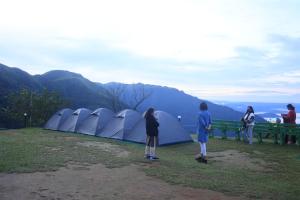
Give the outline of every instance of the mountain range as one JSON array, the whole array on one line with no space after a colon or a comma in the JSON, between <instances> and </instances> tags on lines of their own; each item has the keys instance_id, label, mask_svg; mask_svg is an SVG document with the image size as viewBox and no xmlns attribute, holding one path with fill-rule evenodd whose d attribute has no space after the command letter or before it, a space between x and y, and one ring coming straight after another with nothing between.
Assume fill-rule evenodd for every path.
<instances>
[{"instance_id":1,"label":"mountain range","mask_svg":"<svg viewBox=\"0 0 300 200\"><path fill-rule=\"evenodd\" d=\"M149 96L137 106L137 111L144 112L148 107L153 107L158 110L162 110L168 112L176 117L180 114L182 122L185 126L194 126L198 110L199 104L203 100L185 93L177 89L168 87L154 85L140 84L133 84L111 83L104 84L93 82L79 74L67 71L59 70L52 71L39 75L32 75L18 68L12 68L0 63L0 107L4 107L6 103L5 96L12 92L16 92L21 89L24 88L34 91L40 91L44 89L57 92L59 94L70 103L70 108L74 109L82 107L88 108L92 110L102 106L113 110L112 102L113 102L115 98L110 91L110 89L122 86L123 90L122 94L118 98L121 108L131 107L132 102L136 101L137 93L142 91ZM205 101L208 105L209 109L214 119L233 120L239 120L243 115L243 113L226 106L213 103L209 101ZM257 121L265 121L261 118L258 118Z\"/></svg>"},{"instance_id":2,"label":"mountain range","mask_svg":"<svg viewBox=\"0 0 300 200\"><path fill-rule=\"evenodd\" d=\"M150 96L144 100L142 104L136 108L138 111L143 112L149 107L153 107L156 109L165 111L171 114L176 117L181 115L181 123L188 129L194 130L196 122L196 117L199 110L199 105L203 100L207 103L213 119L232 120L240 120L245 113L236 111L229 107L215 104L209 101L197 98L175 88L164 87L160 86L150 85L140 84L142 83L133 84L107 83L109 84L104 84L104 88L113 85L118 86L122 85L125 89L124 95L122 95L122 100L128 105L132 105L131 101L135 95L135 90L139 91L143 91L147 94L150 94ZM255 120L260 121L265 121L259 117Z\"/></svg>"}]
</instances>

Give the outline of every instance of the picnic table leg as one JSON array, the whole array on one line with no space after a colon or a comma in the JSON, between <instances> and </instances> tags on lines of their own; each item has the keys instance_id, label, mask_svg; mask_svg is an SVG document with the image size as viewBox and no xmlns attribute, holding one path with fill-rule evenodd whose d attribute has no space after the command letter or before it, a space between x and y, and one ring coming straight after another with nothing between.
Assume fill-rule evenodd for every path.
<instances>
[{"instance_id":1,"label":"picnic table leg","mask_svg":"<svg viewBox=\"0 0 300 200\"><path fill-rule=\"evenodd\" d=\"M222 139L227 139L227 130L223 130L222 133Z\"/></svg>"},{"instance_id":2,"label":"picnic table leg","mask_svg":"<svg viewBox=\"0 0 300 200\"><path fill-rule=\"evenodd\" d=\"M209 137L212 138L214 138L214 133L215 129L212 129L209 133Z\"/></svg>"},{"instance_id":3,"label":"picnic table leg","mask_svg":"<svg viewBox=\"0 0 300 200\"><path fill-rule=\"evenodd\" d=\"M260 132L258 132L258 142L259 144L263 143L262 138L262 133Z\"/></svg>"},{"instance_id":4,"label":"picnic table leg","mask_svg":"<svg viewBox=\"0 0 300 200\"><path fill-rule=\"evenodd\" d=\"M241 130L236 130L235 135L236 135L236 139L237 141L241 141L241 133L240 135Z\"/></svg>"},{"instance_id":5,"label":"picnic table leg","mask_svg":"<svg viewBox=\"0 0 300 200\"><path fill-rule=\"evenodd\" d=\"M278 131L280 134L280 130L276 129L274 131L274 144L278 144Z\"/></svg>"},{"instance_id":6,"label":"picnic table leg","mask_svg":"<svg viewBox=\"0 0 300 200\"><path fill-rule=\"evenodd\" d=\"M283 129L280 129L280 145L284 145L285 143L285 134Z\"/></svg>"}]
</instances>

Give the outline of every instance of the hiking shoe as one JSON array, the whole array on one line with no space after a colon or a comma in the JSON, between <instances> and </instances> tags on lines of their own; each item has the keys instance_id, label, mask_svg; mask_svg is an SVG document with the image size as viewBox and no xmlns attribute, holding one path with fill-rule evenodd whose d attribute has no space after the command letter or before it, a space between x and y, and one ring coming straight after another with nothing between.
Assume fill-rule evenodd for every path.
<instances>
[{"instance_id":1,"label":"hiking shoe","mask_svg":"<svg viewBox=\"0 0 300 200\"><path fill-rule=\"evenodd\" d=\"M144 158L149 159L150 159L150 155L149 154L145 154L144 157Z\"/></svg>"},{"instance_id":2,"label":"hiking shoe","mask_svg":"<svg viewBox=\"0 0 300 200\"><path fill-rule=\"evenodd\" d=\"M158 160L159 158L155 156L150 156L149 160Z\"/></svg>"},{"instance_id":3,"label":"hiking shoe","mask_svg":"<svg viewBox=\"0 0 300 200\"><path fill-rule=\"evenodd\" d=\"M201 162L203 156L199 154L198 153L195 157L195 160L199 162Z\"/></svg>"},{"instance_id":4,"label":"hiking shoe","mask_svg":"<svg viewBox=\"0 0 300 200\"><path fill-rule=\"evenodd\" d=\"M196 161L201 162L203 161L202 157L197 157L199 158L195 158Z\"/></svg>"}]
</instances>

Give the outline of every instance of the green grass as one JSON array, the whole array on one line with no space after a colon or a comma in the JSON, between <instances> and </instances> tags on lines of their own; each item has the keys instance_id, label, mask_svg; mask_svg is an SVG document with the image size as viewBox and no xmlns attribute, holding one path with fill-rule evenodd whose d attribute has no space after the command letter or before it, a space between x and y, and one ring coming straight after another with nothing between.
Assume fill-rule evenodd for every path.
<instances>
[{"instance_id":1,"label":"green grass","mask_svg":"<svg viewBox=\"0 0 300 200\"><path fill-rule=\"evenodd\" d=\"M255 199L299 199L300 195L300 148L296 146L282 146L269 143L261 144L255 144L250 146L243 143L230 140L210 139L208 146L208 152L214 152L232 149L249 153L250 157L263 159L266 163L275 163L268 167L273 170L263 171L256 171L248 169L242 169L234 165L223 165L219 162L211 162L207 165L201 164L194 160L194 156L199 150L199 146L195 143L191 143L160 147L158 149L158 153L160 157L160 161L151 162L143 158L144 145L77 134L56 132L34 128L32 129L10 130L0 130L0 172L27 172L55 170L72 162L84 164L89 164L102 163L108 167L120 167L132 164L140 165L142 170L147 174L163 180L171 184L177 184L190 187L207 189L222 192L228 195L238 196L242 196ZM96 141L109 143L117 145L130 152L129 158L119 158L110 153L94 148L81 146L76 143L86 141ZM257 151L262 153L257 154Z\"/></svg>"},{"instance_id":2,"label":"green grass","mask_svg":"<svg viewBox=\"0 0 300 200\"><path fill-rule=\"evenodd\" d=\"M89 141L104 141L109 143L114 141L100 138L70 133L62 133L35 128L31 129L26 129L14 130L0 131L0 172L25 172L44 171L55 170L71 162L85 163L89 164L102 163L109 167L113 167L124 166L130 162L126 160L117 158L109 159L114 156L108 152L99 151L98 149L77 145L78 142Z\"/></svg>"}]
</instances>

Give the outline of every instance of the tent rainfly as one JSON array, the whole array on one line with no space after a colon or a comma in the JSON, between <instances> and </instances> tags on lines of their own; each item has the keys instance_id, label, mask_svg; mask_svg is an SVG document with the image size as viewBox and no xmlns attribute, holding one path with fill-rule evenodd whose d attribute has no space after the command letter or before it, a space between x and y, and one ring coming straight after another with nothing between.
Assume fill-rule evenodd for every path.
<instances>
[{"instance_id":1,"label":"tent rainfly","mask_svg":"<svg viewBox=\"0 0 300 200\"><path fill-rule=\"evenodd\" d=\"M177 119L169 114L163 111L155 111L154 115L160 125L159 128L159 138L158 136L159 145L175 144L176 143L190 142L193 140L192 139L188 132L185 130ZM141 120L130 133L131 134L126 135L125 140L132 141L140 143L145 143L146 139L146 137L145 120Z\"/></svg>"},{"instance_id":2,"label":"tent rainfly","mask_svg":"<svg viewBox=\"0 0 300 200\"><path fill-rule=\"evenodd\" d=\"M114 115L115 115L112 111L106 108L98 108L89 115L81 124L77 130L78 133L81 133L89 135L95 135L97 131L101 131L104 127L107 124L112 120Z\"/></svg>"},{"instance_id":3,"label":"tent rainfly","mask_svg":"<svg viewBox=\"0 0 300 200\"><path fill-rule=\"evenodd\" d=\"M72 113L72 109L64 109L59 111L49 119L45 126L46 129L56 130L70 132L75 132L102 137L111 138L141 143L145 143L146 137L145 120L141 114L133 110L127 109L122 111L115 115L113 112L105 108L99 108L92 112L89 110L81 107ZM154 115L160 124L159 129L159 145L165 145L192 141L191 137L182 126L180 122L174 117L163 111L155 111Z\"/></svg>"},{"instance_id":4,"label":"tent rainfly","mask_svg":"<svg viewBox=\"0 0 300 200\"><path fill-rule=\"evenodd\" d=\"M128 134L129 134L137 123L138 122L143 119L140 113L137 112L133 110L127 109L120 112L116 115L114 117L101 131L97 132L96 136L111 138L123 140L126 136Z\"/></svg>"},{"instance_id":5,"label":"tent rainfly","mask_svg":"<svg viewBox=\"0 0 300 200\"><path fill-rule=\"evenodd\" d=\"M88 109L84 108L80 108L78 109L72 113L72 115L68 117L68 118L59 128L60 131L72 132L76 132L81 123L90 115L91 111Z\"/></svg>"},{"instance_id":6,"label":"tent rainfly","mask_svg":"<svg viewBox=\"0 0 300 200\"><path fill-rule=\"evenodd\" d=\"M49 119L44 127L45 129L54 130L58 130L60 125L65 122L66 119L70 116L71 116L74 111L68 108L66 108L61 110L60 110L57 112Z\"/></svg>"}]
</instances>

